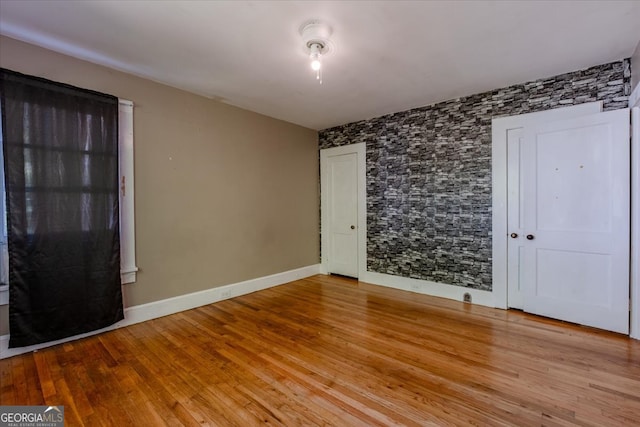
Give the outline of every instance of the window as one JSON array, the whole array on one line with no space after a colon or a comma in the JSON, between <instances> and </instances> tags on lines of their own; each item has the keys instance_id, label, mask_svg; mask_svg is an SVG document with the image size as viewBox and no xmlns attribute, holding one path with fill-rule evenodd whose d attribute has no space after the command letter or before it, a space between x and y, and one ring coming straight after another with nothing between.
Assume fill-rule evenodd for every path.
<instances>
[{"instance_id":1,"label":"window","mask_svg":"<svg viewBox=\"0 0 640 427\"><path fill-rule=\"evenodd\" d=\"M133 130L133 102L119 99L119 164L120 186L120 230L121 252L121 284L134 283L138 269L136 265L135 252L134 169ZM4 179L4 166L2 144L2 133L0 127L0 305L5 305L9 303L8 281L8 258L7 233Z\"/></svg>"}]
</instances>

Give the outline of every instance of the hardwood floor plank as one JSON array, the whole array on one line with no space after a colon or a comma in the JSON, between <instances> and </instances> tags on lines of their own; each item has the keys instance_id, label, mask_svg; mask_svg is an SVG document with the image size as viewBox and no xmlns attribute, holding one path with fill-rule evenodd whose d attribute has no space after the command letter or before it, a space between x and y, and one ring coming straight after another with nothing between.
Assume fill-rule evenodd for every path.
<instances>
[{"instance_id":1,"label":"hardwood floor plank","mask_svg":"<svg viewBox=\"0 0 640 427\"><path fill-rule=\"evenodd\" d=\"M18 387L14 382L14 378L20 374L16 370L12 369L11 363L6 363L4 364L0 364L0 402L18 401L20 399L16 397Z\"/></svg>"},{"instance_id":2,"label":"hardwood floor plank","mask_svg":"<svg viewBox=\"0 0 640 427\"><path fill-rule=\"evenodd\" d=\"M40 385L42 392L42 394L45 400L51 396L55 396L56 392L55 386L51 378L49 370L48 365L45 359L45 354L48 352L33 352L33 359L35 362Z\"/></svg>"},{"instance_id":3,"label":"hardwood floor plank","mask_svg":"<svg viewBox=\"0 0 640 427\"><path fill-rule=\"evenodd\" d=\"M376 286L341 277L320 275L28 354L0 361L0 404L64 404L67 425L236 426L280 425L285 426L381 426L396 425L615 426L640 425L640 343L623 336L515 311L503 311Z\"/></svg>"}]
</instances>

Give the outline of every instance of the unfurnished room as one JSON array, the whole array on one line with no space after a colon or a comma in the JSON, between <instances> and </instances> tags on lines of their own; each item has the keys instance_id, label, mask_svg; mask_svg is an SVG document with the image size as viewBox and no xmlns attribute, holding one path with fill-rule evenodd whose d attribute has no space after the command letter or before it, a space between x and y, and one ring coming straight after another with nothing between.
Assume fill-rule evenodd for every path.
<instances>
[{"instance_id":1,"label":"unfurnished room","mask_svg":"<svg viewBox=\"0 0 640 427\"><path fill-rule=\"evenodd\" d=\"M0 426L510 426L640 426L640 1L470 1L0 0Z\"/></svg>"}]
</instances>

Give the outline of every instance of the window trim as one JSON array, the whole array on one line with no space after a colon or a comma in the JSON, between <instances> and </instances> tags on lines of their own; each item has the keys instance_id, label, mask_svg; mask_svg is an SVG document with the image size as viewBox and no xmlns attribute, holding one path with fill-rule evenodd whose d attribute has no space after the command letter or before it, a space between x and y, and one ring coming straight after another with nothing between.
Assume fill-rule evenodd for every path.
<instances>
[{"instance_id":1,"label":"window trim","mask_svg":"<svg viewBox=\"0 0 640 427\"><path fill-rule=\"evenodd\" d=\"M4 162L2 144L1 123L0 125L0 184L1 188L0 195L0 260L3 264L8 256L7 251L7 235L5 234L6 226L5 206L6 200L4 189L4 179L2 178L4 175ZM0 305L5 305L9 303L9 288L8 283L4 285L0 285ZM4 266L0 267L4 269ZM8 278L8 271L7 276Z\"/></svg>"},{"instance_id":2,"label":"window trim","mask_svg":"<svg viewBox=\"0 0 640 427\"><path fill-rule=\"evenodd\" d=\"M120 226L121 284L135 283L138 269L136 264L135 249L135 208L134 163L133 102L119 98L119 166Z\"/></svg>"}]
</instances>

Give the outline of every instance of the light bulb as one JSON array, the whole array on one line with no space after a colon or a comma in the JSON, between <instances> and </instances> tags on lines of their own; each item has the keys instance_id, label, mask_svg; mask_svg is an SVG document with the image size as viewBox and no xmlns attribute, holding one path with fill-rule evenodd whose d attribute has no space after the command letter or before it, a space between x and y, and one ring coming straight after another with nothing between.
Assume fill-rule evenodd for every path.
<instances>
[{"instance_id":1,"label":"light bulb","mask_svg":"<svg viewBox=\"0 0 640 427\"><path fill-rule=\"evenodd\" d=\"M313 43L309 46L310 50L311 67L316 73L316 78L322 85L321 68L321 57L322 53L321 52L323 45L317 43Z\"/></svg>"},{"instance_id":2,"label":"light bulb","mask_svg":"<svg viewBox=\"0 0 640 427\"><path fill-rule=\"evenodd\" d=\"M310 47L310 51L311 67L314 71L318 71L321 67L321 46L317 43L313 43Z\"/></svg>"}]
</instances>

